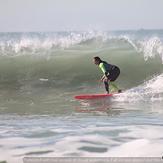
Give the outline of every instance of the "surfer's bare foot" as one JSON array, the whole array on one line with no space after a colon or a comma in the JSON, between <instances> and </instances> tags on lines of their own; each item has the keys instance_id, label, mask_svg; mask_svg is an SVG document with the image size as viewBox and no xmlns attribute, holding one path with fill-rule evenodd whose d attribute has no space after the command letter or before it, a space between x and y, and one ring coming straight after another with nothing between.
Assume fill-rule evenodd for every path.
<instances>
[{"instance_id":1,"label":"surfer's bare foot","mask_svg":"<svg viewBox=\"0 0 163 163\"><path fill-rule=\"evenodd\" d=\"M109 94L109 91L107 91L106 94Z\"/></svg>"}]
</instances>

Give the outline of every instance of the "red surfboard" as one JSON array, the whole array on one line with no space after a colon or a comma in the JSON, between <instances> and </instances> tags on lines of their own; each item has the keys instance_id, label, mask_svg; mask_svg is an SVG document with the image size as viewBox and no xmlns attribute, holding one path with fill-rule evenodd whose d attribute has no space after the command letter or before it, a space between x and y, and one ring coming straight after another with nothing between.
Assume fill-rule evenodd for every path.
<instances>
[{"instance_id":1,"label":"red surfboard","mask_svg":"<svg viewBox=\"0 0 163 163\"><path fill-rule=\"evenodd\" d=\"M82 95L78 95L74 97L75 99L82 100L96 99L108 97L111 97L115 94L84 94Z\"/></svg>"}]
</instances>

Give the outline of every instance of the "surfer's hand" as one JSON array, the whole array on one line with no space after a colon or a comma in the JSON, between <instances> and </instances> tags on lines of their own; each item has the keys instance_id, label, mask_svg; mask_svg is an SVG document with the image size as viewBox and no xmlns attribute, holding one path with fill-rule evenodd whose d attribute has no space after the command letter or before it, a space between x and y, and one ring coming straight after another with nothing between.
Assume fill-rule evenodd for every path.
<instances>
[{"instance_id":1,"label":"surfer's hand","mask_svg":"<svg viewBox=\"0 0 163 163\"><path fill-rule=\"evenodd\" d=\"M109 81L107 77L105 77L100 80L103 82L108 82Z\"/></svg>"},{"instance_id":2,"label":"surfer's hand","mask_svg":"<svg viewBox=\"0 0 163 163\"><path fill-rule=\"evenodd\" d=\"M103 78L101 78L100 81L103 82Z\"/></svg>"},{"instance_id":3,"label":"surfer's hand","mask_svg":"<svg viewBox=\"0 0 163 163\"><path fill-rule=\"evenodd\" d=\"M104 78L104 76L99 80L102 82L103 82Z\"/></svg>"},{"instance_id":4,"label":"surfer's hand","mask_svg":"<svg viewBox=\"0 0 163 163\"><path fill-rule=\"evenodd\" d=\"M103 82L104 82L104 81L106 77L107 76L103 75L100 80Z\"/></svg>"},{"instance_id":5,"label":"surfer's hand","mask_svg":"<svg viewBox=\"0 0 163 163\"><path fill-rule=\"evenodd\" d=\"M104 82L106 79L105 78L101 78L101 82Z\"/></svg>"}]
</instances>

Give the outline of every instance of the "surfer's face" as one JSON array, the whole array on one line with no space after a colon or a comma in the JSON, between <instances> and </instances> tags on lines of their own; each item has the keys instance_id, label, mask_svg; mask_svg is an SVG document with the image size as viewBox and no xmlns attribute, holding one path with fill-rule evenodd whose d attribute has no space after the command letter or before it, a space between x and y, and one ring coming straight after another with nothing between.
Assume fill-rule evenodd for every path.
<instances>
[{"instance_id":1,"label":"surfer's face","mask_svg":"<svg viewBox=\"0 0 163 163\"><path fill-rule=\"evenodd\" d=\"M100 61L95 59L93 59L94 64L99 65Z\"/></svg>"}]
</instances>

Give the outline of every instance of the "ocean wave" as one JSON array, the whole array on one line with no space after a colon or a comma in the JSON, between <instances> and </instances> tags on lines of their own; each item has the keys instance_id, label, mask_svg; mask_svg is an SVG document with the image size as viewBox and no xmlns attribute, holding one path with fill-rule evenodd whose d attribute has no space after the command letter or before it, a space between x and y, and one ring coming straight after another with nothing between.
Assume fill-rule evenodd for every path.
<instances>
[{"instance_id":1,"label":"ocean wave","mask_svg":"<svg viewBox=\"0 0 163 163\"><path fill-rule=\"evenodd\" d=\"M95 55L99 55L103 59L119 66L121 70L120 81L120 85L127 88L134 87L141 83L152 75L163 73L162 65L163 61L163 47L162 36L158 37L150 35L147 38L146 35L140 37L133 33L119 33L101 32L91 31L89 32L73 32L39 33L0 33L0 82L3 83L13 82L17 83L21 83L27 80L40 82L42 82L46 85L62 86L81 85L80 83L87 83L88 86L92 85L92 80L96 80L100 74L98 71L96 66L92 65L91 58ZM152 63L151 61L147 62L148 58L153 58ZM67 79L63 81L63 75Z\"/></svg>"},{"instance_id":2,"label":"ocean wave","mask_svg":"<svg viewBox=\"0 0 163 163\"><path fill-rule=\"evenodd\" d=\"M6 34L6 37L0 37L0 52L1 56L4 55L8 55L10 54L15 55L19 53L21 53L19 55L26 53L31 53L33 54L37 52L46 51L65 49L74 46L72 45L77 45L88 41L91 40L95 40L100 37L103 41L105 38L105 34L100 32L82 32L76 33L78 32L71 32L69 33L46 33L42 34L36 33L38 34L32 33L25 34L21 33L18 33L16 37L17 38L13 37L13 34Z\"/></svg>"},{"instance_id":3,"label":"ocean wave","mask_svg":"<svg viewBox=\"0 0 163 163\"><path fill-rule=\"evenodd\" d=\"M163 80L163 74L157 76L154 76L152 79L148 80L147 80L142 84L138 86L132 88L126 91L116 98L115 101L119 101L123 102L132 103L140 102L141 101L150 103L151 102L162 102L163 100L163 84L162 86Z\"/></svg>"},{"instance_id":4,"label":"ocean wave","mask_svg":"<svg viewBox=\"0 0 163 163\"><path fill-rule=\"evenodd\" d=\"M78 54L82 51L87 51L88 49L92 50L108 49L113 47L119 49L123 48L129 50L133 49L138 53L143 53L145 62L147 59L159 56L163 63L163 43L161 39L157 36L148 36L147 38L144 36L139 37L135 34L129 34L105 32L89 31L90 32L74 32L38 33L12 33L0 34L0 56L11 56L34 55L52 55L56 54L56 50L59 54L61 51L72 50L78 50Z\"/></svg>"}]
</instances>

